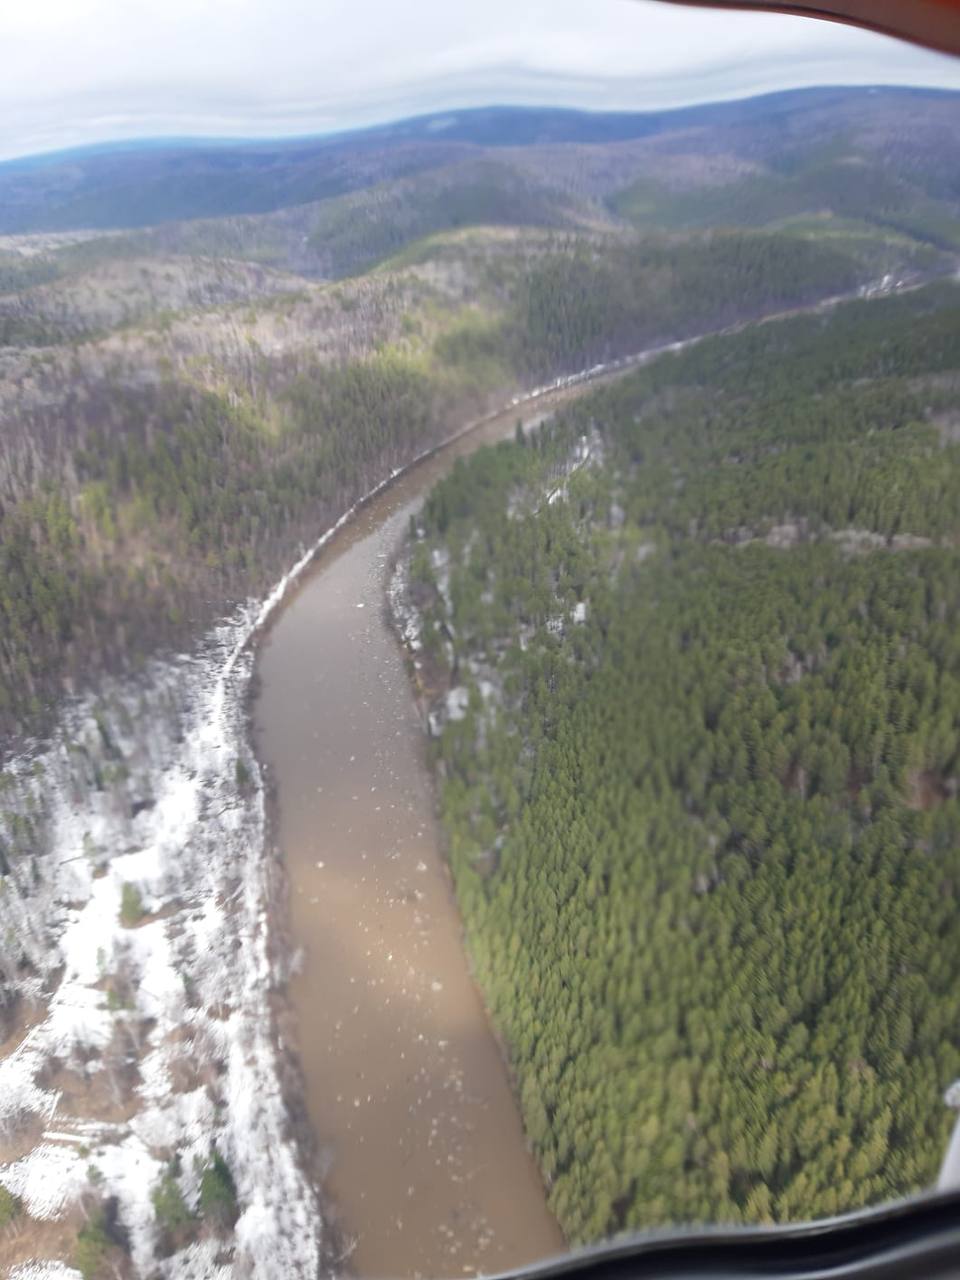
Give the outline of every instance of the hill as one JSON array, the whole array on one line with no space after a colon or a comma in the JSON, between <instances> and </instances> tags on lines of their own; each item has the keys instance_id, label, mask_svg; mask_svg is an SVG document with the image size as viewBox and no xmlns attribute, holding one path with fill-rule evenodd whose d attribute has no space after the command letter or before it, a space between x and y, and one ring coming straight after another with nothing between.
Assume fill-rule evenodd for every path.
<instances>
[{"instance_id":1,"label":"hill","mask_svg":"<svg viewBox=\"0 0 960 1280\"><path fill-rule=\"evenodd\" d=\"M714 338L581 400L534 436L474 454L433 491L406 556L406 632L417 636L418 683L428 699L444 826L475 969L511 1058L528 1133L563 1228L578 1243L658 1225L811 1220L924 1190L934 1182L953 1122L941 1096L960 1068L960 616L960 291L954 283Z\"/></svg>"},{"instance_id":2,"label":"hill","mask_svg":"<svg viewBox=\"0 0 960 1280\"><path fill-rule=\"evenodd\" d=\"M160 242L165 251L217 250L245 256L272 255L277 264L328 276L352 272L395 248L398 240L467 224L568 225L626 219L665 226L746 222L753 225L802 214L829 214L902 228L938 243L957 243L958 95L945 92L879 88L806 90L658 113L604 113L508 108L457 112L321 139L274 142L124 144L19 160L0 165L0 234L79 229L118 230L177 224ZM357 216L360 242L343 255L327 246ZM180 224L225 217L230 224L201 230ZM304 236L311 246L296 251Z\"/></svg>"},{"instance_id":3,"label":"hill","mask_svg":"<svg viewBox=\"0 0 960 1280\"><path fill-rule=\"evenodd\" d=\"M926 250L874 247L869 259L847 247L758 232L666 237L491 228L432 238L375 272L337 284L322 284L240 261L184 257L104 258L0 298L0 417L5 445L0 462L0 730L17 733L41 725L63 692L85 686L102 670L125 669L166 645L182 645L235 603L268 587L302 546L389 471L488 406L551 377L659 343L868 285L878 268L930 269Z\"/></svg>"}]
</instances>

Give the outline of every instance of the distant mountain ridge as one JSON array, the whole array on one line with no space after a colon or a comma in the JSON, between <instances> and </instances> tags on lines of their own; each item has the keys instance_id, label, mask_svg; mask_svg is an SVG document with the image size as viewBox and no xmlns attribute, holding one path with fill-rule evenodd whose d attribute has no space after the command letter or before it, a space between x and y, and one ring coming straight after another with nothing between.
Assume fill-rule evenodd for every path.
<instances>
[{"instance_id":1,"label":"distant mountain ridge","mask_svg":"<svg viewBox=\"0 0 960 1280\"><path fill-rule=\"evenodd\" d=\"M497 106L433 113L392 123L318 137L270 140L166 139L110 143L0 162L0 234L83 229L136 229L169 222L271 212L341 196L389 180L414 177L496 150L624 144L641 140L674 139L676 152L697 138L709 146L714 133L743 140L742 152L770 152L770 140L794 137L798 119L811 118L821 130L825 121L856 130L882 104L886 116L953 113L960 109L960 94L945 90L877 87L871 88L819 88L779 92L741 100L649 112L593 112L570 109ZM947 172L955 156L949 153L941 158Z\"/></svg>"}]
</instances>

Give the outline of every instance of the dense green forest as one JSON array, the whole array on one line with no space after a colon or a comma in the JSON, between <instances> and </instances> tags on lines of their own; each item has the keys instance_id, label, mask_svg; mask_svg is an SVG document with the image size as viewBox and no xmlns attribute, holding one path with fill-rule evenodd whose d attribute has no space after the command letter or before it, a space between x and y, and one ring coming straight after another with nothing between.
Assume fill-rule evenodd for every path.
<instances>
[{"instance_id":1,"label":"dense green forest","mask_svg":"<svg viewBox=\"0 0 960 1280\"><path fill-rule=\"evenodd\" d=\"M713 338L585 397L535 434L474 455L436 488L410 538L408 596L422 621L421 682L443 727L433 745L450 856L475 971L508 1050L527 1130L561 1224L573 1242L674 1221L768 1222L828 1215L930 1186L953 1121L941 1098L960 1064L960 292L944 285ZM469 690L466 711L449 713L449 688Z\"/></svg>"},{"instance_id":2,"label":"dense green forest","mask_svg":"<svg viewBox=\"0 0 960 1280\"><path fill-rule=\"evenodd\" d=\"M293 360L269 356L250 343L245 386L233 370L214 385L164 356L149 376L130 376L110 365L95 377L84 374L84 360L98 360L96 343L73 345L70 365L60 355L31 353L23 378L27 385L58 376L68 381L20 408L8 460L0 470L0 731L35 730L63 690L77 689L103 668L116 670L167 644L180 644L214 616L268 585L298 551L375 483L495 398L549 376L659 342L814 300L869 280L871 269L859 255L785 236L753 232L691 237L684 240L550 237L529 258L511 247L483 266L473 305L440 307L429 293L404 313L398 337L333 361L303 351ZM370 305L362 281L352 295L340 292L343 322ZM296 308L300 299L281 297L260 307ZM13 317L8 324L43 327L44 320ZM387 279L383 296L400 286ZM46 451L50 468L36 465Z\"/></svg>"},{"instance_id":3,"label":"dense green forest","mask_svg":"<svg viewBox=\"0 0 960 1280\"><path fill-rule=\"evenodd\" d=\"M714 188L677 193L646 177L617 195L613 205L636 225L681 227L774 225L818 211L821 230L841 229L849 236L872 225L948 248L960 247L960 220L949 204L912 191L904 181L880 167L866 173L862 166L852 164L839 143L833 155L813 155L811 163L804 163L794 171L753 174Z\"/></svg>"},{"instance_id":4,"label":"dense green forest","mask_svg":"<svg viewBox=\"0 0 960 1280\"><path fill-rule=\"evenodd\" d=\"M201 613L197 598L212 587L225 601L241 599L289 556L290 532L312 512L330 518L437 429L433 388L428 379L400 360L386 356L296 378L285 391L284 407L291 424L281 440L270 437L254 410L177 383L144 389L114 385L73 456L74 496L51 484L0 511L0 717L36 723L52 679L81 678L85 662L118 667L165 640L171 643Z\"/></svg>"},{"instance_id":5,"label":"dense green forest","mask_svg":"<svg viewBox=\"0 0 960 1280\"><path fill-rule=\"evenodd\" d=\"M863 274L857 259L830 246L784 237L727 233L686 244L650 245L640 254L625 245L611 245L603 254L584 249L540 263L522 283L512 337L533 370L569 369L583 363L628 353L661 337L696 333L704 315L715 325L748 319L765 309L793 306L853 289Z\"/></svg>"}]
</instances>

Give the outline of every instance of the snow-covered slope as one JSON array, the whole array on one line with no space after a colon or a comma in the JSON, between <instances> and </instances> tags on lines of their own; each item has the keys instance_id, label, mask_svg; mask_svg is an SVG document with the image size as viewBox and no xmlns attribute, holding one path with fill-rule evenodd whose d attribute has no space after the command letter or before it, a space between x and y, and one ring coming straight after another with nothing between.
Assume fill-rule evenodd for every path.
<instances>
[{"instance_id":1,"label":"snow-covered slope","mask_svg":"<svg viewBox=\"0 0 960 1280\"><path fill-rule=\"evenodd\" d=\"M268 1000L278 978L270 959L271 858L266 855L264 794L257 765L246 744L244 699L252 661L248 642L308 557L269 596L211 634L196 655L154 665L143 680L103 691L98 701L68 708L53 743L7 767L0 807L0 833L9 873L1 879L0 977L5 996L45 1010L0 1065L0 1137L12 1158L0 1166L0 1184L21 1199L26 1214L41 1222L61 1216L82 1199L116 1197L136 1273L186 1277L240 1275L314 1277L323 1245L315 1197L298 1157L280 1084L283 1047L277 1040ZM180 1188L188 1205L195 1205L201 1171L215 1148L227 1163L236 1185L240 1215L231 1241L208 1234L159 1263L152 1191L176 1155Z\"/></svg>"}]
</instances>

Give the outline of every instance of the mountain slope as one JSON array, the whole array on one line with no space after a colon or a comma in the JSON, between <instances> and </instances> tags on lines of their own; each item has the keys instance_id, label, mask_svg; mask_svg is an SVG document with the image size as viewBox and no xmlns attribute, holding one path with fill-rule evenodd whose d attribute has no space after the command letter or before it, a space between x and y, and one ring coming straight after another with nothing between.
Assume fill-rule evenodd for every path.
<instances>
[{"instance_id":1,"label":"mountain slope","mask_svg":"<svg viewBox=\"0 0 960 1280\"><path fill-rule=\"evenodd\" d=\"M61 692L87 684L101 670L125 669L167 644L186 644L199 627L276 578L298 549L386 473L488 405L548 378L662 342L855 289L875 279L876 260L791 236L730 234L673 241L622 234L570 235L510 228L467 231L429 243L387 268L334 286L301 281L247 264L208 260L120 258L0 300L0 423L5 445L0 461L0 730L16 732L42 724Z\"/></svg>"},{"instance_id":2,"label":"mountain slope","mask_svg":"<svg viewBox=\"0 0 960 1280\"><path fill-rule=\"evenodd\" d=\"M942 198L957 199L957 95L944 92L895 89L813 89L657 113L600 113L495 107L428 117L379 128L309 141L124 144L0 163L0 233L78 228L132 228L172 221L269 212L324 200L391 180L408 178L502 150L622 146L631 141L669 167L689 155L734 154L744 163L768 166L789 163L792 153L823 144L825 138L850 136L884 163L938 171Z\"/></svg>"},{"instance_id":3,"label":"mountain slope","mask_svg":"<svg viewBox=\"0 0 960 1280\"><path fill-rule=\"evenodd\" d=\"M533 436L478 453L438 484L405 557L404 630L415 637L418 688L427 695L443 821L475 970L510 1055L527 1129L559 1220L573 1242L656 1226L810 1220L925 1190L933 1184L953 1122L942 1093L960 1069L960 586L960 289L953 283L713 338L580 400Z\"/></svg>"}]
</instances>

